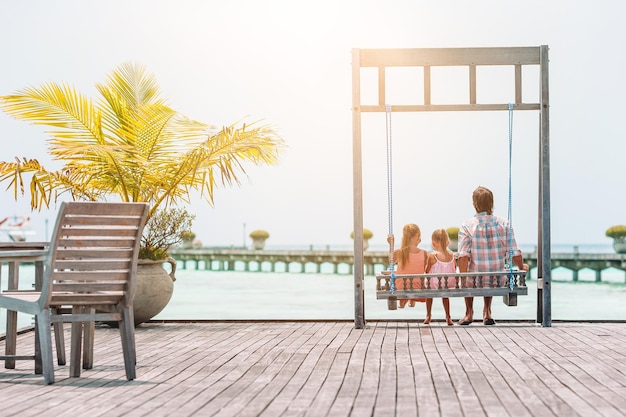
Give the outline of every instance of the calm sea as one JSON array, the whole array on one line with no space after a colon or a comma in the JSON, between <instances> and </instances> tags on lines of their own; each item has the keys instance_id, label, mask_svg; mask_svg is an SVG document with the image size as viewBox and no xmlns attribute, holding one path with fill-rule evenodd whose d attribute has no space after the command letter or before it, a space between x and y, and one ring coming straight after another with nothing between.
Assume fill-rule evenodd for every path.
<instances>
[{"instance_id":1,"label":"calm sea","mask_svg":"<svg viewBox=\"0 0 626 417\"><path fill-rule=\"evenodd\" d=\"M354 319L354 290L353 277L340 269L337 275L323 270L319 274L309 270L303 273L271 272L243 272L243 265L236 265L236 271L178 270L173 298L156 319ZM595 271L580 271L579 282L573 283L571 271L559 268L552 272L552 320L626 320L626 274L622 270L607 269L602 272L602 283L595 283ZM365 319L421 319L425 313L424 305L393 311L387 310L386 300L376 300L374 276L365 276ZM499 298L494 299L493 312L496 319L513 319L534 320L537 316L536 281L529 280L529 295L520 297L516 307L506 307ZM611 245L580 245L578 249L581 253L612 253ZM450 300L453 319L460 319L464 312L463 298L454 298ZM27 288L33 282L34 268L26 265L21 272L21 283ZM435 319L443 319L443 309L439 300L435 300L433 314ZM573 252L573 245L553 246L553 252ZM29 325L33 322L30 316L19 317L20 327ZM4 311L0 311L0 333L4 332L6 321ZM482 309L482 300L476 298L475 309L479 316ZM7 277L7 265L2 267L2 276ZM2 289L6 289L6 278L2 283Z\"/></svg>"}]
</instances>

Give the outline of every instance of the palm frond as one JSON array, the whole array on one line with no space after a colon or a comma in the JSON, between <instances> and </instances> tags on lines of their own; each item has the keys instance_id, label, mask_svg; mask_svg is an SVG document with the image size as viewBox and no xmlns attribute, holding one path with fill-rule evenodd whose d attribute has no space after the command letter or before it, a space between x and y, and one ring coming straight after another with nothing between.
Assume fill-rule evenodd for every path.
<instances>
[{"instance_id":1,"label":"palm frond","mask_svg":"<svg viewBox=\"0 0 626 417\"><path fill-rule=\"evenodd\" d=\"M152 73L149 73L143 65L131 62L122 64L108 75L106 81L105 86L115 92L129 107L131 111L139 111L139 109L148 104L156 104L165 105L165 101L160 96L160 91L156 79Z\"/></svg>"},{"instance_id":2,"label":"palm frond","mask_svg":"<svg viewBox=\"0 0 626 417\"><path fill-rule=\"evenodd\" d=\"M75 182L78 178L74 178L70 175L71 171L66 168L61 171L49 171L44 167L35 159L28 159L24 158L13 163L5 162L0 162L0 182L5 181L10 181L6 189L13 188L15 198L17 199L18 195L23 195L25 190L25 181L24 176L27 175L31 177L29 188L31 195L31 209L40 209L49 205L52 196L57 196L69 192L73 194L82 192L81 196L87 199L93 199L93 192L85 185L81 181Z\"/></svg>"},{"instance_id":3,"label":"palm frond","mask_svg":"<svg viewBox=\"0 0 626 417\"><path fill-rule=\"evenodd\" d=\"M161 192L155 201L160 203L180 199L188 195L190 189L198 190L209 204L213 204L214 198L214 189L219 182L223 185L239 184L238 174L245 174L244 162L251 162L255 164L273 164L277 162L277 155L284 145L282 141L270 126L257 126L253 124L247 126L237 127L233 125L224 128L184 155L178 163L174 164L170 162L152 166L147 172L153 175L160 173L159 177L150 178L146 177L146 182L155 181L161 182Z\"/></svg>"},{"instance_id":4,"label":"palm frond","mask_svg":"<svg viewBox=\"0 0 626 417\"><path fill-rule=\"evenodd\" d=\"M46 125L55 128L49 132L55 139L52 143L51 151L53 155L57 148L62 148L67 143L92 141L101 142L103 137L100 125L100 115L98 110L89 99L81 94L72 87L65 84L48 83L42 85L38 88L27 88L10 95L0 97L0 107L6 112L15 118L29 121L39 125Z\"/></svg>"}]
</instances>

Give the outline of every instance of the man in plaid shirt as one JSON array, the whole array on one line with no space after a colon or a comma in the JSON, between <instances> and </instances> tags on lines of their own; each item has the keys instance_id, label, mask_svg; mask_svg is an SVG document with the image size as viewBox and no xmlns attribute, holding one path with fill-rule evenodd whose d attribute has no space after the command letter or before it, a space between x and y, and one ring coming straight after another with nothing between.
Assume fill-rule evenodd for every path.
<instances>
[{"instance_id":1,"label":"man in plaid shirt","mask_svg":"<svg viewBox=\"0 0 626 417\"><path fill-rule=\"evenodd\" d=\"M466 221L459 230L458 239L458 263L460 272L499 272L505 270L505 260L507 253L512 250L513 260L519 269L528 270L528 265L524 264L521 252L517 246L512 228L509 235L508 221L493 214L493 193L485 187L478 187L473 193L473 203L476 213L474 217ZM492 296L484 297L483 323L490 326L495 324L491 311ZM462 325L470 325L473 320L473 297L465 297L466 315L458 322ZM504 276L498 285L505 285L506 278ZM488 282L483 282L483 286L488 286Z\"/></svg>"}]
</instances>

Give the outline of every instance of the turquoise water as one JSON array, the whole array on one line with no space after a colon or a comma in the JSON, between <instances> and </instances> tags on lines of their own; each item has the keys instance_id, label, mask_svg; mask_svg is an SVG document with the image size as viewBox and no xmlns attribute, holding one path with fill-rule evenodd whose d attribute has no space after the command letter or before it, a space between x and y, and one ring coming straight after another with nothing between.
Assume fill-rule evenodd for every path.
<instances>
[{"instance_id":1,"label":"turquoise water","mask_svg":"<svg viewBox=\"0 0 626 417\"><path fill-rule=\"evenodd\" d=\"M166 319L354 319L354 285L352 275L237 272L179 271L172 300L157 318ZM564 270L556 270L553 274L552 301L552 320L626 320L626 288L623 271L607 270L603 272L604 283L594 283L595 274L581 272L578 283L571 282L571 272ZM365 319L412 319L424 317L425 308L423 304L402 310L388 311L386 300L375 300L375 278L368 275L365 279ZM529 296L519 296L517 307L509 307L503 304L500 297L493 300L493 316L500 319L523 319L534 320L537 316L537 301L536 282L532 280L527 283L529 288ZM464 310L463 298L452 298L451 310L454 320L462 317ZM437 299L432 310L435 319L444 317L441 304ZM475 299L475 308L478 313L482 310L482 300Z\"/></svg>"},{"instance_id":2,"label":"turquoise water","mask_svg":"<svg viewBox=\"0 0 626 417\"><path fill-rule=\"evenodd\" d=\"M340 269L340 274L323 273L243 272L243 265L236 266L237 271L178 270L173 297L169 304L156 318L167 319L354 319L354 286L353 277ZM579 272L579 283L571 282L572 272L558 267L552 274L552 320L626 320L626 277L624 272L616 269L607 269L602 272L602 283L595 283L595 271L585 270ZM387 300L375 300L375 276L365 276L365 319L421 319L425 313L425 305L419 304L414 308L392 311L387 310ZM494 299L493 314L496 319L511 319L534 320L537 316L536 282L531 279L528 283L529 295L519 297L517 307L506 307L499 298ZM34 271L33 266L24 266L21 271L21 288L29 288L33 283ZM457 320L464 314L463 298L452 298L451 303L452 318ZM434 302L433 319L442 319L444 315L439 299ZM19 327L32 324L32 317L19 314ZM0 311L0 333L4 332L6 321L6 311ZM1 273L3 279L1 288L6 289L7 266L3 265ZM482 309L482 299L475 299L475 310L478 318ZM609 252L606 247L597 244L599 253ZM593 253L589 248L581 248L581 253ZM572 246L567 250L553 250L553 252L571 252Z\"/></svg>"}]
</instances>

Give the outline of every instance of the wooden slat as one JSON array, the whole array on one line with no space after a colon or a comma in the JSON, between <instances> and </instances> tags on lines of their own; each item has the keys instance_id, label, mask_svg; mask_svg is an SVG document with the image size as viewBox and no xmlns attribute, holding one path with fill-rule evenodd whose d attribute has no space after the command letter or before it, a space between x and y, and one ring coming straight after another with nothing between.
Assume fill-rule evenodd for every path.
<instances>
[{"instance_id":1,"label":"wooden slat","mask_svg":"<svg viewBox=\"0 0 626 417\"><path fill-rule=\"evenodd\" d=\"M63 292L73 292L77 293L105 291L124 291L128 289L128 285L126 281L114 280L116 281L94 282L63 282L55 284L54 291Z\"/></svg>"},{"instance_id":2,"label":"wooden slat","mask_svg":"<svg viewBox=\"0 0 626 417\"><path fill-rule=\"evenodd\" d=\"M424 66L423 69L423 74L424 82L423 80L424 94L424 100L423 104L426 106L430 106L431 104L431 67L429 66Z\"/></svg>"},{"instance_id":3,"label":"wooden slat","mask_svg":"<svg viewBox=\"0 0 626 417\"><path fill-rule=\"evenodd\" d=\"M93 305L104 304L108 305L117 303L124 297L125 293L123 292L109 292L105 293L70 293L66 294L60 293L55 293L51 300L51 305Z\"/></svg>"},{"instance_id":4,"label":"wooden slat","mask_svg":"<svg viewBox=\"0 0 626 417\"><path fill-rule=\"evenodd\" d=\"M106 217L134 217L138 218L141 214L143 210L140 205L136 205L125 203L117 203L109 202L98 207L99 203L95 202L76 202L73 206L71 214L72 217L93 217L97 216Z\"/></svg>"},{"instance_id":5,"label":"wooden slat","mask_svg":"<svg viewBox=\"0 0 626 417\"><path fill-rule=\"evenodd\" d=\"M385 106L386 104L386 78L385 74L386 72L384 67L379 67L378 70L378 102L379 106Z\"/></svg>"},{"instance_id":6,"label":"wooden slat","mask_svg":"<svg viewBox=\"0 0 626 417\"><path fill-rule=\"evenodd\" d=\"M85 225L97 226L100 228L104 228L113 226L118 227L136 228L137 216L127 216L113 215L109 214L100 214L96 216L78 216L74 215L69 217L65 223L66 227L71 226L87 226Z\"/></svg>"},{"instance_id":7,"label":"wooden slat","mask_svg":"<svg viewBox=\"0 0 626 417\"><path fill-rule=\"evenodd\" d=\"M376 49L360 49L360 67L429 66L492 65L540 65L540 47L490 47L486 48L398 48Z\"/></svg>"},{"instance_id":8,"label":"wooden slat","mask_svg":"<svg viewBox=\"0 0 626 417\"><path fill-rule=\"evenodd\" d=\"M74 227L64 228L63 231L64 238L81 237L79 238L101 237L105 238L108 237L112 238L125 237L134 237L137 232L136 228L121 228L117 227L103 227L99 228L93 227Z\"/></svg>"},{"instance_id":9,"label":"wooden slat","mask_svg":"<svg viewBox=\"0 0 626 417\"><path fill-rule=\"evenodd\" d=\"M104 268L108 270L118 270L127 271L130 267L133 259L119 259L103 257L99 259L91 256L89 259L65 259L57 260L54 265L56 269L62 270L66 269L75 271L98 271Z\"/></svg>"},{"instance_id":10,"label":"wooden slat","mask_svg":"<svg viewBox=\"0 0 626 417\"><path fill-rule=\"evenodd\" d=\"M108 248L98 248L95 250L90 250L82 248L58 248L57 253L59 258L68 259L110 259L129 258L132 254L132 249L127 247L113 248Z\"/></svg>"},{"instance_id":11,"label":"wooden slat","mask_svg":"<svg viewBox=\"0 0 626 417\"><path fill-rule=\"evenodd\" d=\"M515 65L515 103L516 105L522 103L522 66L520 65Z\"/></svg>"},{"instance_id":12,"label":"wooden slat","mask_svg":"<svg viewBox=\"0 0 626 417\"><path fill-rule=\"evenodd\" d=\"M404 105L392 104L392 111L397 112L422 112L455 111L497 111L508 110L508 103L496 103L490 104L486 103L476 104L471 104L466 104L441 104L421 105L417 104L409 105ZM358 109L362 112L385 112L387 107L379 105L361 105ZM520 103L515 106L515 110L540 110L540 103Z\"/></svg>"},{"instance_id":13,"label":"wooden slat","mask_svg":"<svg viewBox=\"0 0 626 417\"><path fill-rule=\"evenodd\" d=\"M131 248L134 244L134 239L119 238L103 239L85 238L87 239L73 237L68 239L60 239L58 243L60 248L83 248L86 250L97 248Z\"/></svg>"},{"instance_id":14,"label":"wooden slat","mask_svg":"<svg viewBox=\"0 0 626 417\"><path fill-rule=\"evenodd\" d=\"M477 96L476 73L476 65L470 65L469 68L469 104L472 105L476 105L477 103L476 94Z\"/></svg>"},{"instance_id":15,"label":"wooden slat","mask_svg":"<svg viewBox=\"0 0 626 417\"><path fill-rule=\"evenodd\" d=\"M110 280L124 282L128 279L128 270L118 270L108 271L104 270L94 271L82 271L78 270L76 271L71 271L55 272L54 275L55 285L63 281L85 281L83 282Z\"/></svg>"},{"instance_id":16,"label":"wooden slat","mask_svg":"<svg viewBox=\"0 0 626 417\"><path fill-rule=\"evenodd\" d=\"M120 313L94 313L92 314L84 314L60 315L53 316L51 322L55 323L56 322L70 323L79 322L104 321L119 321L121 317Z\"/></svg>"},{"instance_id":17,"label":"wooden slat","mask_svg":"<svg viewBox=\"0 0 626 417\"><path fill-rule=\"evenodd\" d=\"M9 359L14 360L34 360L36 356L32 355L0 355L0 360L5 360Z\"/></svg>"}]
</instances>

